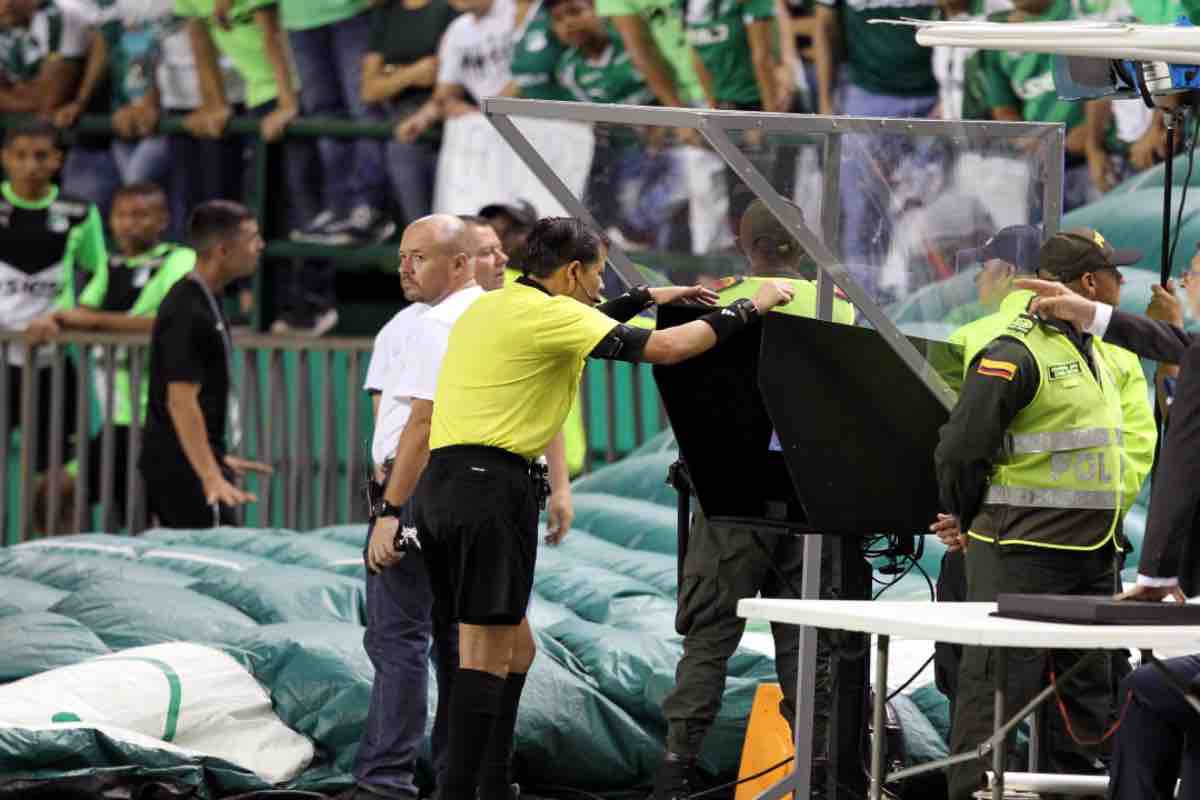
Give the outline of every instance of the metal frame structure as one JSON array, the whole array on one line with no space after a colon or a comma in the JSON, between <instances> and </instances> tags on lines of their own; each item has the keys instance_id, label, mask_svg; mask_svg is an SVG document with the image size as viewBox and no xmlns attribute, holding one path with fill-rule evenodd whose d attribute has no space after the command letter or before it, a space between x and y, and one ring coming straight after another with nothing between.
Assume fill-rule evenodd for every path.
<instances>
[{"instance_id":1,"label":"metal frame structure","mask_svg":"<svg viewBox=\"0 0 1200 800\"><path fill-rule=\"evenodd\" d=\"M954 406L955 394L850 273L828 244L838 241L840 155L844 134L891 134L912 137L939 137L968 142L1053 136L1054 152L1063 153L1066 128L1060 124L1012 122L950 122L938 120L849 117L613 105L505 98L485 98L481 111L527 166L568 212L598 228L590 210L576 197L520 131L512 117L522 117L624 125L670 127L697 130L726 163L806 249L818 266L817 319L832 320L833 290L835 283L908 367L947 410ZM729 132L749 130L823 137L824 178L821 211L823 238L810 229L797 209L780 196L729 136ZM816 629L804 626L800 636L795 751L792 773L760 795L756 800L778 800L793 791L797 800L810 797L812 711L815 692ZM1057 232L1062 206L1063 160L1053 159L1044 176L1043 218L1046 237ZM805 536L801 597L818 599L821 536ZM610 249L609 261L628 286L640 283L640 276L627 254L614 244ZM880 730L882 703L875 703L876 730Z\"/></svg>"}]
</instances>

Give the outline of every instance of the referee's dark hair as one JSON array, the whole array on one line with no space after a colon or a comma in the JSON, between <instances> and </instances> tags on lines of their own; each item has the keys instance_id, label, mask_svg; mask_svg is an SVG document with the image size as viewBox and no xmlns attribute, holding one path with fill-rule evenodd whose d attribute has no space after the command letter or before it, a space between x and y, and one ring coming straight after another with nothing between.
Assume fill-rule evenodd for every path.
<instances>
[{"instance_id":1,"label":"referee's dark hair","mask_svg":"<svg viewBox=\"0 0 1200 800\"><path fill-rule=\"evenodd\" d=\"M548 217L540 220L535 224L527 239L526 250L521 266L524 273L537 278L548 278L559 268L573 261L588 265L592 264L608 246L608 238L589 228L580 220L570 217Z\"/></svg>"},{"instance_id":2,"label":"referee's dark hair","mask_svg":"<svg viewBox=\"0 0 1200 800\"><path fill-rule=\"evenodd\" d=\"M217 199L205 202L196 207L190 215L188 225L188 237L193 248L199 253L206 252L237 233L243 222L256 219L253 214L247 207L235 202Z\"/></svg>"}]
</instances>

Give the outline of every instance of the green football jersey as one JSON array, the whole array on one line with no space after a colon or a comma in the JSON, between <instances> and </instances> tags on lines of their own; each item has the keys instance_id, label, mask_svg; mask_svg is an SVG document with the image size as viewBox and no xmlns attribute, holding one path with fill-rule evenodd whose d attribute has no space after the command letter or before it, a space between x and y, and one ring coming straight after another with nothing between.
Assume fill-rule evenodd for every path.
<instances>
[{"instance_id":1,"label":"green football jersey","mask_svg":"<svg viewBox=\"0 0 1200 800\"><path fill-rule=\"evenodd\" d=\"M511 67L513 79L520 88L520 96L524 98L550 100L572 100L574 95L558 83L556 69L561 58L567 48L553 35L549 13L539 0L529 10L523 25L516 31Z\"/></svg>"},{"instance_id":2,"label":"green football jersey","mask_svg":"<svg viewBox=\"0 0 1200 800\"><path fill-rule=\"evenodd\" d=\"M654 105L656 100L640 72L635 68L619 34L611 26L607 26L609 34L609 47L596 58L589 58L575 48L568 49L560 61L558 72L559 83L570 91L578 101L615 104Z\"/></svg>"},{"instance_id":3,"label":"green football jersey","mask_svg":"<svg viewBox=\"0 0 1200 800\"><path fill-rule=\"evenodd\" d=\"M935 0L816 0L821 4L838 9L850 80L856 86L877 94L911 97L937 94L938 85L932 71L931 50L918 44L910 27L882 24L870 24L870 20L933 19L938 10Z\"/></svg>"},{"instance_id":4,"label":"green football jersey","mask_svg":"<svg viewBox=\"0 0 1200 800\"><path fill-rule=\"evenodd\" d=\"M718 102L742 105L762 105L762 99L756 79L747 30L751 23L774 19L775 12L773 0L686 0L685 21L689 40L711 77L713 95Z\"/></svg>"},{"instance_id":5,"label":"green football jersey","mask_svg":"<svg viewBox=\"0 0 1200 800\"><path fill-rule=\"evenodd\" d=\"M81 294L79 301L81 305L105 311L123 311L132 316L154 316L170 288L193 269L196 259L195 250L168 243L161 243L145 253L132 257L111 254L103 269L98 269ZM117 353L117 368L114 373L113 422L119 425L131 425L133 417L131 384L132 380L128 349L121 347ZM139 389L139 419L145 419L148 384L148 369L143 365L141 385Z\"/></svg>"},{"instance_id":6,"label":"green football jersey","mask_svg":"<svg viewBox=\"0 0 1200 800\"><path fill-rule=\"evenodd\" d=\"M692 62L691 48L687 44L682 17L677 0L595 0L596 13L602 17L639 16L646 24L662 56L670 66L681 101L686 104L703 102L703 93Z\"/></svg>"},{"instance_id":7,"label":"green football jersey","mask_svg":"<svg viewBox=\"0 0 1200 800\"><path fill-rule=\"evenodd\" d=\"M1050 54L997 51L989 53L985 63L986 98L991 108L1008 107L1019 109L1024 120L1039 122L1062 122L1070 129L1083 122L1085 115L1085 104L1063 101L1058 98L1054 81L1054 56ZM1052 22L1074 18L1069 0L1057 0L1044 14L1022 20L1029 22ZM1000 12L989 17L989 21L1008 22L1013 12Z\"/></svg>"}]
</instances>

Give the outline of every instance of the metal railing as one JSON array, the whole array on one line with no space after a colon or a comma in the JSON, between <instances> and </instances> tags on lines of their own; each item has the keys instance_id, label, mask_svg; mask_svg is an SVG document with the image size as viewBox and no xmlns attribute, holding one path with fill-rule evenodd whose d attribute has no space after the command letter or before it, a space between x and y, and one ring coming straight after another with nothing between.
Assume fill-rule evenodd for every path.
<instances>
[{"instance_id":1,"label":"metal railing","mask_svg":"<svg viewBox=\"0 0 1200 800\"><path fill-rule=\"evenodd\" d=\"M139 532L151 525L138 461L142 451L144 421L140 412L142 387L147 380L149 340L145 335L65 333L46 345L31 347L20 333L0 332L0 361L7 365L12 355L21 357L19 398L9 366L0 371L0 543L76 531ZM242 438L233 453L274 466L271 477L249 476L245 485L258 499L238 511L241 525L304 529L366 520L364 489L373 419L370 399L362 389L372 345L370 338L327 338L312 340L252 335L236 337L233 381L240 411ZM587 443L584 469L616 460L668 425L647 367L596 360L585 371L581 391ZM123 367L129 375L123 386L131 413L123 485L117 485L118 427L111 412L117 400L117 373ZM34 431L48 431L47 469L38 470ZM98 466L98 487L89 491L89 470ZM76 374L72 398L67 393L69 372ZM73 482L74 492L65 495L66 482ZM63 434L74 427L73 443ZM15 399L17 415L9 417ZM38 377L49 374L45 387Z\"/></svg>"}]
</instances>

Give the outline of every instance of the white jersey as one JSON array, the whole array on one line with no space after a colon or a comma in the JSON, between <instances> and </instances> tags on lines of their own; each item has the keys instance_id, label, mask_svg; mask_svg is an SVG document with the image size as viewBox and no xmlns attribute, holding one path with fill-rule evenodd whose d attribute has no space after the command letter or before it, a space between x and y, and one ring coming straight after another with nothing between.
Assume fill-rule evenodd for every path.
<instances>
[{"instance_id":1,"label":"white jersey","mask_svg":"<svg viewBox=\"0 0 1200 800\"><path fill-rule=\"evenodd\" d=\"M511 64L516 28L516 5L514 0L493 0L492 6L485 15L464 14L455 19L446 30L439 45L439 66L437 82L460 86L477 102L483 98L499 95L512 79Z\"/></svg>"}]
</instances>

